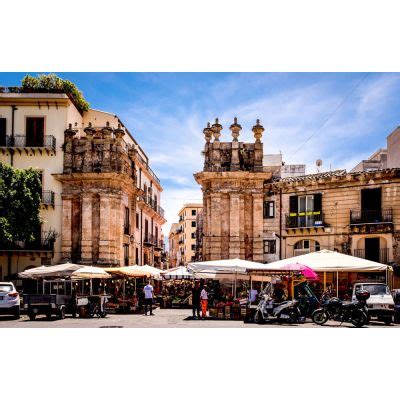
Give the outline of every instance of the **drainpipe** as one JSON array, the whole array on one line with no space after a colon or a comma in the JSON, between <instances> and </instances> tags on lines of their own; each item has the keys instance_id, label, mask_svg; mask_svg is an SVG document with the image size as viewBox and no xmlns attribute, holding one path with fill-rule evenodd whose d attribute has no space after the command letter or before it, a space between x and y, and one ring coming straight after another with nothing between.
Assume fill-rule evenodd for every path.
<instances>
[{"instance_id":1,"label":"drainpipe","mask_svg":"<svg viewBox=\"0 0 400 400\"><path fill-rule=\"evenodd\" d=\"M11 129L11 145L14 146L14 126L15 112L18 108L14 105L11 106L12 110ZM14 154L14 150L12 147L10 150L10 163L12 167L13 165Z\"/></svg>"}]
</instances>

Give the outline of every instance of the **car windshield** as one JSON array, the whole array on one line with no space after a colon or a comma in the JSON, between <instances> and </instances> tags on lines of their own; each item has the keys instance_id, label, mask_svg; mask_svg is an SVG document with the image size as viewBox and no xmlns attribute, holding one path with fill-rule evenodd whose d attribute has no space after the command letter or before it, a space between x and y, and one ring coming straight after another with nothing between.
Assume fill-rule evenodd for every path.
<instances>
[{"instance_id":1,"label":"car windshield","mask_svg":"<svg viewBox=\"0 0 400 400\"><path fill-rule=\"evenodd\" d=\"M8 284L0 284L0 292L9 292L13 290L12 285Z\"/></svg>"},{"instance_id":2,"label":"car windshield","mask_svg":"<svg viewBox=\"0 0 400 400\"><path fill-rule=\"evenodd\" d=\"M370 284L365 284L364 286L363 284L363 289L368 291L370 294L371 295L385 295L390 294L388 289L386 285Z\"/></svg>"}]
</instances>

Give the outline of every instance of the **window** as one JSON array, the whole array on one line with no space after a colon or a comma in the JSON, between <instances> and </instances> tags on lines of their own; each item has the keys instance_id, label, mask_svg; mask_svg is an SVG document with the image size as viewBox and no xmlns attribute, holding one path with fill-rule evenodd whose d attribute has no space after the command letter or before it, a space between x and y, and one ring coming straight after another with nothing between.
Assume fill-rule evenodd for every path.
<instances>
[{"instance_id":1,"label":"window","mask_svg":"<svg viewBox=\"0 0 400 400\"><path fill-rule=\"evenodd\" d=\"M196 227L196 221L191 221L191 227Z\"/></svg>"},{"instance_id":2,"label":"window","mask_svg":"<svg viewBox=\"0 0 400 400\"><path fill-rule=\"evenodd\" d=\"M44 118L32 117L26 117L26 146L38 147L42 147L44 144Z\"/></svg>"},{"instance_id":3,"label":"window","mask_svg":"<svg viewBox=\"0 0 400 400\"><path fill-rule=\"evenodd\" d=\"M196 233L194 232L191 233L191 238L194 239L196 238Z\"/></svg>"},{"instance_id":4,"label":"window","mask_svg":"<svg viewBox=\"0 0 400 400\"><path fill-rule=\"evenodd\" d=\"M124 265L127 266L129 265L129 245L125 244L123 247L124 253Z\"/></svg>"},{"instance_id":5,"label":"window","mask_svg":"<svg viewBox=\"0 0 400 400\"><path fill-rule=\"evenodd\" d=\"M276 252L276 240L264 240L264 254L275 254Z\"/></svg>"},{"instance_id":6,"label":"window","mask_svg":"<svg viewBox=\"0 0 400 400\"><path fill-rule=\"evenodd\" d=\"M305 239L297 242L294 247L294 251L295 255L307 254L308 253L318 251L320 250L320 246L319 242L309 239Z\"/></svg>"},{"instance_id":7,"label":"window","mask_svg":"<svg viewBox=\"0 0 400 400\"><path fill-rule=\"evenodd\" d=\"M139 213L136 213L136 228L139 229Z\"/></svg>"},{"instance_id":8,"label":"window","mask_svg":"<svg viewBox=\"0 0 400 400\"><path fill-rule=\"evenodd\" d=\"M136 255L136 259L135 261L138 266L140 264L139 260L140 262L139 257L139 250L137 247L135 250Z\"/></svg>"},{"instance_id":9,"label":"window","mask_svg":"<svg viewBox=\"0 0 400 400\"><path fill-rule=\"evenodd\" d=\"M275 216L275 202L273 201L265 201L264 204L264 219L269 218L274 218Z\"/></svg>"},{"instance_id":10,"label":"window","mask_svg":"<svg viewBox=\"0 0 400 400\"><path fill-rule=\"evenodd\" d=\"M130 220L129 222L130 217L129 208L127 207L125 207L124 222L124 233L125 235L129 235L130 233Z\"/></svg>"},{"instance_id":11,"label":"window","mask_svg":"<svg viewBox=\"0 0 400 400\"><path fill-rule=\"evenodd\" d=\"M196 247L196 245L194 244L191 245L191 250L194 251L195 251Z\"/></svg>"},{"instance_id":12,"label":"window","mask_svg":"<svg viewBox=\"0 0 400 400\"><path fill-rule=\"evenodd\" d=\"M0 146L6 146L6 118L0 118Z\"/></svg>"},{"instance_id":13,"label":"window","mask_svg":"<svg viewBox=\"0 0 400 400\"><path fill-rule=\"evenodd\" d=\"M196 210L195 209L191 211L192 215L192 216L196 216Z\"/></svg>"},{"instance_id":14,"label":"window","mask_svg":"<svg viewBox=\"0 0 400 400\"><path fill-rule=\"evenodd\" d=\"M323 225L322 206L322 193L317 193L315 194L299 196L290 196L289 201L289 215L288 222L290 227L308 227L319 226Z\"/></svg>"}]
</instances>

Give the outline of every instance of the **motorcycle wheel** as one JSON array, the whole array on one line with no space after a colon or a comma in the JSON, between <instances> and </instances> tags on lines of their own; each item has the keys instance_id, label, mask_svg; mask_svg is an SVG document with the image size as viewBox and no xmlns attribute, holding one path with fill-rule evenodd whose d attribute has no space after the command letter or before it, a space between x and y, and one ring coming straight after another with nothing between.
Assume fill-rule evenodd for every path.
<instances>
[{"instance_id":1,"label":"motorcycle wheel","mask_svg":"<svg viewBox=\"0 0 400 400\"><path fill-rule=\"evenodd\" d=\"M296 311L290 311L288 315L289 315L289 318L287 322L290 324L293 324L298 322L299 317Z\"/></svg>"},{"instance_id":2,"label":"motorcycle wheel","mask_svg":"<svg viewBox=\"0 0 400 400\"><path fill-rule=\"evenodd\" d=\"M260 324L264 323L264 319L260 310L257 310L257 311L254 317L254 321L255 323Z\"/></svg>"},{"instance_id":3,"label":"motorcycle wheel","mask_svg":"<svg viewBox=\"0 0 400 400\"><path fill-rule=\"evenodd\" d=\"M367 324L368 320L368 319L364 312L354 312L351 318L351 321L354 326L359 328Z\"/></svg>"},{"instance_id":4,"label":"motorcycle wheel","mask_svg":"<svg viewBox=\"0 0 400 400\"><path fill-rule=\"evenodd\" d=\"M324 324L328 321L329 317L327 313L322 309L318 309L313 312L311 317L314 324L322 325Z\"/></svg>"}]
</instances>

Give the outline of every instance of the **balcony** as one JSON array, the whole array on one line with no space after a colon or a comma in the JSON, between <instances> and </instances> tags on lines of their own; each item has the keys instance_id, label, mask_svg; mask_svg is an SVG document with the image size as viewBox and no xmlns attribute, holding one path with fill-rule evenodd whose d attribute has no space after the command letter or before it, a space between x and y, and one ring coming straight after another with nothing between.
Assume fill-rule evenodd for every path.
<instances>
[{"instance_id":1,"label":"balcony","mask_svg":"<svg viewBox=\"0 0 400 400\"><path fill-rule=\"evenodd\" d=\"M42 240L38 240L31 242L16 242L12 243L0 244L0 255L11 254L25 255L26 254L32 254L36 253L42 256L45 254L50 255L47 253L54 253L54 240L49 240L45 238L40 239Z\"/></svg>"},{"instance_id":2,"label":"balcony","mask_svg":"<svg viewBox=\"0 0 400 400\"><path fill-rule=\"evenodd\" d=\"M386 209L370 210L366 209L362 209L350 210L350 227L352 231L356 233L360 233L391 232L393 229L393 210L391 207Z\"/></svg>"},{"instance_id":3,"label":"balcony","mask_svg":"<svg viewBox=\"0 0 400 400\"><path fill-rule=\"evenodd\" d=\"M291 213L285 215L286 221L286 229L309 229L307 230L315 229L324 228L328 225L324 221L324 214L319 211L312 211L310 212Z\"/></svg>"},{"instance_id":4,"label":"balcony","mask_svg":"<svg viewBox=\"0 0 400 400\"><path fill-rule=\"evenodd\" d=\"M366 250L364 249L354 249L353 252L353 256L365 259L367 259L381 263L386 264L389 262L389 249L387 248L379 248L379 253L378 255L377 253L375 257L367 257Z\"/></svg>"},{"instance_id":5,"label":"balcony","mask_svg":"<svg viewBox=\"0 0 400 400\"><path fill-rule=\"evenodd\" d=\"M47 207L48 206L52 206L54 209L55 203L55 193L52 191L42 191L41 202L41 204Z\"/></svg>"},{"instance_id":6,"label":"balcony","mask_svg":"<svg viewBox=\"0 0 400 400\"><path fill-rule=\"evenodd\" d=\"M155 246L156 242L155 236L152 234L145 234L144 238L143 243L146 247L150 247Z\"/></svg>"},{"instance_id":7,"label":"balcony","mask_svg":"<svg viewBox=\"0 0 400 400\"><path fill-rule=\"evenodd\" d=\"M21 154L22 150L29 151L27 150L38 151L41 155L43 151L46 151L48 155L51 152L55 153L56 149L56 138L52 135L44 135L42 140L40 140L23 135L15 135L15 137L7 136L0 141L0 148L4 150L4 148L11 148L17 150Z\"/></svg>"},{"instance_id":8,"label":"balcony","mask_svg":"<svg viewBox=\"0 0 400 400\"><path fill-rule=\"evenodd\" d=\"M161 251L165 250L164 249L164 241L162 240L156 240L155 243L155 249Z\"/></svg>"},{"instance_id":9,"label":"balcony","mask_svg":"<svg viewBox=\"0 0 400 400\"><path fill-rule=\"evenodd\" d=\"M151 196L139 196L139 198L138 200L145 203L146 204L158 214L162 217L164 218L165 213L164 209L160 206L159 206L157 202L152 199Z\"/></svg>"}]
</instances>

